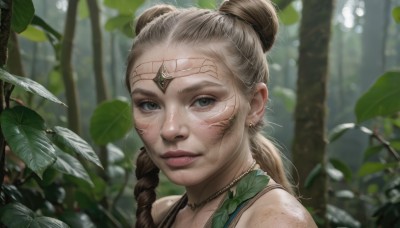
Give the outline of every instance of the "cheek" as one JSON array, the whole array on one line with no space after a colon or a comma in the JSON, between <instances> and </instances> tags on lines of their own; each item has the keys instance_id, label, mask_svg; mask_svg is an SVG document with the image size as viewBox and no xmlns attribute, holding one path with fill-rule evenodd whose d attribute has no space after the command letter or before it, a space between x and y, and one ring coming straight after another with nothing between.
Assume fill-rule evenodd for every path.
<instances>
[{"instance_id":1,"label":"cheek","mask_svg":"<svg viewBox=\"0 0 400 228\"><path fill-rule=\"evenodd\" d=\"M133 116L134 124L136 130L143 142L150 143L154 142L159 134L160 131L154 123L157 123L155 118L141 118L134 114Z\"/></svg>"}]
</instances>

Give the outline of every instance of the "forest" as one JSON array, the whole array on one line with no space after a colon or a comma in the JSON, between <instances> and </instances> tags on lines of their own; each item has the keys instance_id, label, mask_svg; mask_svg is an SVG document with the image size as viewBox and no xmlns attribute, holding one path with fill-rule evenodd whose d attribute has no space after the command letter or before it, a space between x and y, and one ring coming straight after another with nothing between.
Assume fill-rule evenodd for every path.
<instances>
[{"instance_id":1,"label":"forest","mask_svg":"<svg viewBox=\"0 0 400 228\"><path fill-rule=\"evenodd\" d=\"M135 18L144 10L156 4L165 3L185 8L192 7L215 9L223 0L0 0L0 227L132 227L135 222L135 203L133 192L135 181L135 157L142 144L133 127L130 97L124 81L127 58L135 35L133 29ZM308 209L319 227L400 227L400 0L273 0L281 22L275 47L267 53L270 73L270 97L265 118L268 123L264 133L277 144L286 158L285 163L297 188L301 203ZM156 197L183 193L184 189L173 185L162 175Z\"/></svg>"}]
</instances>

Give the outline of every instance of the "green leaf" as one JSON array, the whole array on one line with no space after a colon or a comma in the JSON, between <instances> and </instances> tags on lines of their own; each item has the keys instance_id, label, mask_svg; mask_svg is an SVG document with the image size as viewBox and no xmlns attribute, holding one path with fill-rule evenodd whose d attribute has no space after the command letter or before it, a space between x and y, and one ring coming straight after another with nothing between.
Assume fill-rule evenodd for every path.
<instances>
[{"instance_id":1,"label":"green leaf","mask_svg":"<svg viewBox=\"0 0 400 228\"><path fill-rule=\"evenodd\" d=\"M64 90L64 85L62 77L60 70L60 66L58 65L54 67L53 68L49 73L48 78L48 87L47 85L48 90L54 94L61 94Z\"/></svg>"},{"instance_id":2,"label":"green leaf","mask_svg":"<svg viewBox=\"0 0 400 228\"><path fill-rule=\"evenodd\" d=\"M336 181L340 181L344 178L344 174L339 170L334 167L331 163L328 163L326 167L326 171L329 177Z\"/></svg>"},{"instance_id":3,"label":"green leaf","mask_svg":"<svg viewBox=\"0 0 400 228\"><path fill-rule=\"evenodd\" d=\"M53 138L56 145L57 145L61 148L66 149L80 155L87 160L92 162L97 165L97 166L102 167L101 163L97 155L91 146L84 140L72 131L66 128L60 127L61 126L58 126L54 127L55 134Z\"/></svg>"},{"instance_id":4,"label":"green leaf","mask_svg":"<svg viewBox=\"0 0 400 228\"><path fill-rule=\"evenodd\" d=\"M345 123L336 126L330 131L329 136L329 142L331 143L333 142L339 138L350 129L353 129L357 126L353 123Z\"/></svg>"},{"instance_id":5,"label":"green leaf","mask_svg":"<svg viewBox=\"0 0 400 228\"><path fill-rule=\"evenodd\" d=\"M35 11L34 6L32 0L13 0L12 7L12 8L11 29L16 32L20 33L25 30L30 23L34 15Z\"/></svg>"},{"instance_id":6,"label":"green leaf","mask_svg":"<svg viewBox=\"0 0 400 228\"><path fill-rule=\"evenodd\" d=\"M146 1L144 0L134 0L136 1L128 0L104 0L104 5L110 8L118 10L120 14L130 15L134 14L139 7Z\"/></svg>"},{"instance_id":7,"label":"green leaf","mask_svg":"<svg viewBox=\"0 0 400 228\"><path fill-rule=\"evenodd\" d=\"M0 80L2 80L9 83L20 87L26 91L29 92L33 93L56 103L66 106L66 105L44 87L40 84L28 78L13 75L4 70L4 69L0 68Z\"/></svg>"},{"instance_id":8,"label":"green leaf","mask_svg":"<svg viewBox=\"0 0 400 228\"><path fill-rule=\"evenodd\" d=\"M256 170L252 171L244 177L243 178L242 180L238 182L236 190L235 197L239 198L242 202L252 197L262 190L268 183L269 182L269 178L267 175L261 174L262 170Z\"/></svg>"},{"instance_id":9,"label":"green leaf","mask_svg":"<svg viewBox=\"0 0 400 228\"><path fill-rule=\"evenodd\" d=\"M117 162L122 161L125 157L125 155L121 149L115 145L110 143L111 144L107 144L107 151L109 152L108 159L109 163L112 164L116 163Z\"/></svg>"},{"instance_id":10,"label":"green leaf","mask_svg":"<svg viewBox=\"0 0 400 228\"><path fill-rule=\"evenodd\" d=\"M61 221L53 218L42 216L36 216L33 211L23 205L19 203L12 203L8 204L0 209L0 217L1 222L5 224L8 227L17 227L38 228L68 228L69 226Z\"/></svg>"},{"instance_id":11,"label":"green leaf","mask_svg":"<svg viewBox=\"0 0 400 228\"><path fill-rule=\"evenodd\" d=\"M36 42L40 42L47 41L47 37L45 33L41 30L35 27L36 26L29 25L20 35L25 38L32 41Z\"/></svg>"},{"instance_id":12,"label":"green leaf","mask_svg":"<svg viewBox=\"0 0 400 228\"><path fill-rule=\"evenodd\" d=\"M92 186L94 186L88 174L84 168L78 160L74 157L66 153L64 153L58 150L57 153L57 159L55 163L54 163L52 167L62 173L69 175L74 176L83 180L87 182Z\"/></svg>"},{"instance_id":13,"label":"green leaf","mask_svg":"<svg viewBox=\"0 0 400 228\"><path fill-rule=\"evenodd\" d=\"M348 182L350 182L352 178L352 172L350 168L344 163L340 160L332 158L328 160L334 168L335 167L336 169L341 171L344 176L345 180Z\"/></svg>"},{"instance_id":14,"label":"green leaf","mask_svg":"<svg viewBox=\"0 0 400 228\"><path fill-rule=\"evenodd\" d=\"M318 164L312 169L310 173L306 178L304 185L305 188L310 188L315 180L321 172L322 170L322 166L320 163Z\"/></svg>"},{"instance_id":15,"label":"green leaf","mask_svg":"<svg viewBox=\"0 0 400 228\"><path fill-rule=\"evenodd\" d=\"M372 146L368 147L364 153L364 157L363 160L365 161L367 160L372 156L379 153L384 147L383 145L375 145L377 146Z\"/></svg>"},{"instance_id":16,"label":"green leaf","mask_svg":"<svg viewBox=\"0 0 400 228\"><path fill-rule=\"evenodd\" d=\"M352 228L352 227L356 228L361 227L361 226L360 222L356 220L347 212L343 210L332 205L328 204L327 207L327 217L328 221L330 221L332 225L336 225L333 227L347 227Z\"/></svg>"},{"instance_id":17,"label":"green leaf","mask_svg":"<svg viewBox=\"0 0 400 228\"><path fill-rule=\"evenodd\" d=\"M83 0L79 1L78 6L78 14L80 19L85 19L89 17L89 12L88 8L87 1L81 1Z\"/></svg>"},{"instance_id":18,"label":"green leaf","mask_svg":"<svg viewBox=\"0 0 400 228\"><path fill-rule=\"evenodd\" d=\"M60 219L67 223L71 227L94 228L96 227L94 223L93 223L88 215L82 212L75 212L67 211L69 212L65 212L61 215Z\"/></svg>"},{"instance_id":19,"label":"green leaf","mask_svg":"<svg viewBox=\"0 0 400 228\"><path fill-rule=\"evenodd\" d=\"M131 15L118 15L107 20L106 24L105 25L105 29L108 31L112 31L116 29L121 28L121 29L126 25L128 24L130 27L133 20L133 19ZM132 28L131 29L132 31Z\"/></svg>"},{"instance_id":20,"label":"green leaf","mask_svg":"<svg viewBox=\"0 0 400 228\"><path fill-rule=\"evenodd\" d=\"M282 23L287 26L292 25L296 23L300 20L300 16L299 14L293 6L294 5L290 4L284 10L279 12L278 15Z\"/></svg>"},{"instance_id":21,"label":"green leaf","mask_svg":"<svg viewBox=\"0 0 400 228\"><path fill-rule=\"evenodd\" d=\"M354 194L352 191L348 190L342 190L335 192L335 197L340 198L342 198L353 199L355 195Z\"/></svg>"},{"instance_id":22,"label":"green leaf","mask_svg":"<svg viewBox=\"0 0 400 228\"><path fill-rule=\"evenodd\" d=\"M90 133L92 137L96 144L100 145L104 145L108 143L124 137L128 131L132 128L132 121L130 105L127 101L117 100L112 100L101 103L95 110L91 118L90 123Z\"/></svg>"},{"instance_id":23,"label":"green leaf","mask_svg":"<svg viewBox=\"0 0 400 228\"><path fill-rule=\"evenodd\" d=\"M48 24L48 23L43 20L43 19L36 15L35 14L31 22L32 25L35 25L42 28L48 34L55 38L56 40L60 41L62 37L62 35Z\"/></svg>"},{"instance_id":24,"label":"green leaf","mask_svg":"<svg viewBox=\"0 0 400 228\"><path fill-rule=\"evenodd\" d=\"M398 163L387 163L385 164L377 162L366 162L361 166L359 171L358 174L361 177L379 172L380 172L386 169L398 166Z\"/></svg>"},{"instance_id":25,"label":"green leaf","mask_svg":"<svg viewBox=\"0 0 400 228\"><path fill-rule=\"evenodd\" d=\"M198 6L199 8L210 9L215 9L216 5L216 1L214 0L198 0Z\"/></svg>"},{"instance_id":26,"label":"green leaf","mask_svg":"<svg viewBox=\"0 0 400 228\"><path fill-rule=\"evenodd\" d=\"M296 96L295 92L291 89L278 86L275 86L272 91L274 97L277 97L281 99L282 100L285 107L288 112L292 112L294 110L296 101Z\"/></svg>"},{"instance_id":27,"label":"green leaf","mask_svg":"<svg viewBox=\"0 0 400 228\"><path fill-rule=\"evenodd\" d=\"M398 7L394 7L392 10L392 16L396 23L400 23L400 6L396 6Z\"/></svg>"},{"instance_id":28,"label":"green leaf","mask_svg":"<svg viewBox=\"0 0 400 228\"><path fill-rule=\"evenodd\" d=\"M372 86L357 102L355 108L355 112L357 119L358 123L380 116L386 116L394 114L400 111L400 86L400 72L392 71L393 72L388 72L379 77L378 79Z\"/></svg>"},{"instance_id":29,"label":"green leaf","mask_svg":"<svg viewBox=\"0 0 400 228\"><path fill-rule=\"evenodd\" d=\"M45 128L43 119L34 111L22 106L17 106L13 108L4 110L1 116L1 123L2 131L7 142L11 149L20 159L24 161L26 165L40 177L41 177L46 168L55 162L56 158L55 151L44 130Z\"/></svg>"}]
</instances>

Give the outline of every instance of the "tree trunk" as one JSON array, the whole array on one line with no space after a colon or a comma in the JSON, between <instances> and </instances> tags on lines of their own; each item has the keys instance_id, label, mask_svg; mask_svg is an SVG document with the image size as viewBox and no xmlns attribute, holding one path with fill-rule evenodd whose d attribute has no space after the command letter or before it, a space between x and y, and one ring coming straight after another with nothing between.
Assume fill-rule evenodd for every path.
<instances>
[{"instance_id":1,"label":"tree trunk","mask_svg":"<svg viewBox=\"0 0 400 228\"><path fill-rule=\"evenodd\" d=\"M78 93L74 79L73 74L72 60L73 40L75 32L76 19L77 11L78 0L69 0L67 12L66 21L62 43L61 53L60 60L60 65L65 87L66 99L68 107L67 111L68 119L68 127L78 135L81 133L80 120L80 110L78 100Z\"/></svg>"},{"instance_id":2,"label":"tree trunk","mask_svg":"<svg viewBox=\"0 0 400 228\"><path fill-rule=\"evenodd\" d=\"M328 65L328 59L329 45L331 30L331 22L334 5L334 0L319 1L321 0L303 0L302 18L300 28L300 36L299 59L297 89L297 100L295 112L295 133L293 145L293 160L294 164L297 168L299 189L301 195L304 199L303 204L308 207L312 207L318 217L325 218L326 213L327 195L327 176L325 171L326 157L326 130L325 126ZM321 171L309 188L305 188L305 179L310 174L311 170L319 164L323 165ZM327 227L329 223L325 222L324 226Z\"/></svg>"},{"instance_id":3,"label":"tree trunk","mask_svg":"<svg viewBox=\"0 0 400 228\"><path fill-rule=\"evenodd\" d=\"M11 20L12 10L12 0L2 0L2 7L0 7L0 67L4 67L7 63L8 41L10 33ZM0 132L0 195L2 195L3 186L3 182L5 174L5 140L1 130ZM5 99L4 94L6 94L4 81L0 80L0 115L4 109ZM5 204L4 197L0 197L0 206L3 206Z\"/></svg>"}]
</instances>

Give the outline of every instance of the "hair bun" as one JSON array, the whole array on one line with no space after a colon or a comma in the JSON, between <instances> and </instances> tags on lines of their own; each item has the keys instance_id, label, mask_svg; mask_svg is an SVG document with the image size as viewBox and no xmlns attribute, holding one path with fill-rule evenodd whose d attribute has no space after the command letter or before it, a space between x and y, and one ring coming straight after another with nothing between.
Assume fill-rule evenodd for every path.
<instances>
[{"instance_id":1,"label":"hair bun","mask_svg":"<svg viewBox=\"0 0 400 228\"><path fill-rule=\"evenodd\" d=\"M137 36L143 28L150 22L154 20L156 18L164 14L175 11L177 9L171 5L161 4L152 7L146 10L141 14L137 20L135 28L135 32Z\"/></svg>"},{"instance_id":2,"label":"hair bun","mask_svg":"<svg viewBox=\"0 0 400 228\"><path fill-rule=\"evenodd\" d=\"M269 0L226 0L220 5L219 11L235 17L250 24L257 33L260 39L264 52L268 51L272 46L275 41L276 35L278 31L279 23L275 8Z\"/></svg>"}]
</instances>

